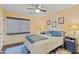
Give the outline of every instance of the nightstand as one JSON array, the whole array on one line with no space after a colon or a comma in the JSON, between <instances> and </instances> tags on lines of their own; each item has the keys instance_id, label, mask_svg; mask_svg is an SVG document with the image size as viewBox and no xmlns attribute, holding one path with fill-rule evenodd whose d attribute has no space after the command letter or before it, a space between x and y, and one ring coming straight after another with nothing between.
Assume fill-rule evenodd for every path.
<instances>
[{"instance_id":1,"label":"nightstand","mask_svg":"<svg viewBox=\"0 0 79 59\"><path fill-rule=\"evenodd\" d=\"M74 38L69 37L65 37L64 41L64 45L65 49L69 50L70 52L74 53L78 52L76 50L76 39Z\"/></svg>"}]
</instances>

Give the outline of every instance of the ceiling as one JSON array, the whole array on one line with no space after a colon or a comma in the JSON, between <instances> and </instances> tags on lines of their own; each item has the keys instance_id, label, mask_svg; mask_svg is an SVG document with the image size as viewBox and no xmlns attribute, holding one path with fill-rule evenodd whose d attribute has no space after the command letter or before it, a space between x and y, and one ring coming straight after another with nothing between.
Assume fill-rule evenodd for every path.
<instances>
[{"instance_id":1,"label":"ceiling","mask_svg":"<svg viewBox=\"0 0 79 59\"><path fill-rule=\"evenodd\" d=\"M71 4L43 4L43 8L47 10L46 14L45 12L40 12L39 14L35 14L34 11L35 10L29 10L26 8L31 7L33 8L34 6L34 4L0 4L0 8L1 7L7 10L8 11L20 13L25 15L36 16L45 16L51 13L55 13L55 12L63 10L71 7L75 5Z\"/></svg>"}]
</instances>

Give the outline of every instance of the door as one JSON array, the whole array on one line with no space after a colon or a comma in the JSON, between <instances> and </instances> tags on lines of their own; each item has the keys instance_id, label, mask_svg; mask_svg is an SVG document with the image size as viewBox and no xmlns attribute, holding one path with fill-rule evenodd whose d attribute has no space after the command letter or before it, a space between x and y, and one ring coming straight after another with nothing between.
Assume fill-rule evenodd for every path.
<instances>
[{"instance_id":1,"label":"door","mask_svg":"<svg viewBox=\"0 0 79 59\"><path fill-rule=\"evenodd\" d=\"M0 53L3 46L3 40L4 36L3 29L3 20L0 16Z\"/></svg>"}]
</instances>

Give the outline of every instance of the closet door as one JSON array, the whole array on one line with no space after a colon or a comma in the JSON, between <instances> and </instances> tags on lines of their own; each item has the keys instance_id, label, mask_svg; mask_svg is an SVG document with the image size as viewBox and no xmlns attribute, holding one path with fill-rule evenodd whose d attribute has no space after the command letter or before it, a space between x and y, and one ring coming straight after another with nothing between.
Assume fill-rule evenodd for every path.
<instances>
[{"instance_id":1,"label":"closet door","mask_svg":"<svg viewBox=\"0 0 79 59\"><path fill-rule=\"evenodd\" d=\"M3 21L4 20L0 19L0 34L3 33Z\"/></svg>"},{"instance_id":2,"label":"closet door","mask_svg":"<svg viewBox=\"0 0 79 59\"><path fill-rule=\"evenodd\" d=\"M3 17L0 17L0 51L0 53L3 46L4 35L3 30L3 19L1 19Z\"/></svg>"}]
</instances>

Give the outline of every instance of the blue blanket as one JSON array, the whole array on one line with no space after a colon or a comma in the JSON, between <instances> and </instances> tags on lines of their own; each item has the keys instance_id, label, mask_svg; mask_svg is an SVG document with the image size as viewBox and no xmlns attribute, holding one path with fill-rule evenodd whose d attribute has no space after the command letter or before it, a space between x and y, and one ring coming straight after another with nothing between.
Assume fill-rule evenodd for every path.
<instances>
[{"instance_id":1,"label":"blue blanket","mask_svg":"<svg viewBox=\"0 0 79 59\"><path fill-rule=\"evenodd\" d=\"M26 37L29 42L32 43L43 40L48 39L45 37L33 34L31 35L29 35Z\"/></svg>"},{"instance_id":2,"label":"blue blanket","mask_svg":"<svg viewBox=\"0 0 79 59\"><path fill-rule=\"evenodd\" d=\"M19 46L8 48L5 50L5 54L28 54L28 50L26 46L22 45Z\"/></svg>"}]
</instances>

